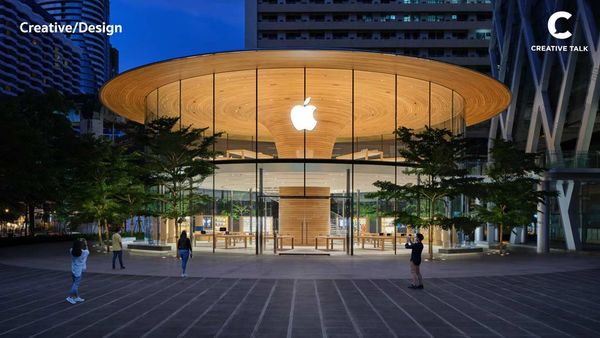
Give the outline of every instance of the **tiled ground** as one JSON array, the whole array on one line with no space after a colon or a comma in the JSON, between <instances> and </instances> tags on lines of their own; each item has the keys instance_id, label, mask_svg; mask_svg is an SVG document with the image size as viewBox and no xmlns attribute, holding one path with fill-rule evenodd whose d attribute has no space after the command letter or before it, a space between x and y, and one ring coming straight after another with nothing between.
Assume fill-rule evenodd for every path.
<instances>
[{"instance_id":1,"label":"tiled ground","mask_svg":"<svg viewBox=\"0 0 600 338\"><path fill-rule=\"evenodd\" d=\"M68 272L0 265L0 337L110 337L173 337L177 336L264 337L414 337L489 336L512 337L522 336L543 337L598 337L600 333L600 269L589 269L580 271L488 277L436 278L426 279L426 288L422 290L407 290L408 281L403 279L283 279L189 278L85 273L81 287L81 296L87 299L83 304L71 305L64 300L70 279Z\"/></svg>"}]
</instances>

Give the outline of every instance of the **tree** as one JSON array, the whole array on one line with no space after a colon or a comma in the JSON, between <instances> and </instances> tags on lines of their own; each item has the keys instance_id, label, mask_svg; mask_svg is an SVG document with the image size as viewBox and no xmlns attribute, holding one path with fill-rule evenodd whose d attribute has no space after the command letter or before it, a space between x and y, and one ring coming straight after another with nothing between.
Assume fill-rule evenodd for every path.
<instances>
[{"instance_id":1,"label":"tree","mask_svg":"<svg viewBox=\"0 0 600 338\"><path fill-rule=\"evenodd\" d=\"M158 194L152 190L151 182L148 178L148 174L144 167L143 155L134 150L131 154L123 155L122 161L124 174L123 180L117 182L116 193L115 198L122 203L131 222L131 234L134 235L134 218L138 216L137 222L138 232L141 231L141 220L140 216L156 216L157 214L153 204L158 198Z\"/></svg>"},{"instance_id":2,"label":"tree","mask_svg":"<svg viewBox=\"0 0 600 338\"><path fill-rule=\"evenodd\" d=\"M18 209L27 214L29 235L33 235L35 224L35 208L42 206L51 206L64 197L64 176L71 166L72 149L77 140L70 122L64 115L73 105L56 91L50 91L44 94L34 93L26 93L12 97L2 97L0 104L0 162L0 198L9 203L19 205Z\"/></svg>"},{"instance_id":3,"label":"tree","mask_svg":"<svg viewBox=\"0 0 600 338\"><path fill-rule=\"evenodd\" d=\"M388 181L378 181L373 184L379 189L374 195L386 199L391 199L415 201L419 204L424 200L427 206L423 221L420 222L402 209L395 212L397 220L403 219L428 229L428 247L429 259L433 259L433 226L447 227L448 222L443 214L443 199L450 199L465 193L470 193L478 179L467 176L468 172L463 166L464 161L468 158L466 152L468 145L465 139L452 133L445 129L436 129L428 127L419 132L403 127L396 130L395 133L402 145L397 153L413 166L403 171L406 175L417 176L417 184L409 183L398 185Z\"/></svg>"},{"instance_id":4,"label":"tree","mask_svg":"<svg viewBox=\"0 0 600 338\"><path fill-rule=\"evenodd\" d=\"M204 137L204 133L209 128L193 128L189 126L178 126L178 118L162 117L148 123L145 129L141 131L141 139L146 150L145 155L145 163L151 179L158 186L162 186L163 190L158 199L166 206L160 214L167 219L175 220L176 234L177 239L179 235L180 225L183 221L183 217L192 213L199 209L200 205L206 202L208 197L196 192L195 187L207 177L213 173L215 168L211 160L215 154L212 150L212 146L219 134Z\"/></svg>"},{"instance_id":5,"label":"tree","mask_svg":"<svg viewBox=\"0 0 600 338\"><path fill-rule=\"evenodd\" d=\"M471 236L472 236L476 228L482 224L480 220L472 215L467 216L451 217L445 217L439 221L442 225L442 228L447 229L455 229ZM454 239L452 235L450 236L451 247L453 247Z\"/></svg>"},{"instance_id":6,"label":"tree","mask_svg":"<svg viewBox=\"0 0 600 338\"><path fill-rule=\"evenodd\" d=\"M482 182L478 190L478 196L483 203L474 207L474 215L483 221L497 225L499 230L499 246L500 254L504 254L503 239L503 231L509 231L513 227L522 226L530 223L537 210L539 204L544 202L546 196L556 196L556 192L538 190L537 187L540 183L539 174L546 170L536 164L536 154L520 152L515 146L513 142L500 139L496 139L490 152L489 164L485 172L487 176L486 181Z\"/></svg>"},{"instance_id":7,"label":"tree","mask_svg":"<svg viewBox=\"0 0 600 338\"><path fill-rule=\"evenodd\" d=\"M77 210L73 216L79 221L94 221L97 225L100 245L103 246L102 230L104 230L107 240L109 236L109 223L120 224L129 214L121 199L124 190L129 188L131 180L123 153L123 148L104 138L97 138L91 135L84 135L75 154L78 162L70 176L72 181L70 193L70 198L65 201L66 205L65 210Z\"/></svg>"}]
</instances>

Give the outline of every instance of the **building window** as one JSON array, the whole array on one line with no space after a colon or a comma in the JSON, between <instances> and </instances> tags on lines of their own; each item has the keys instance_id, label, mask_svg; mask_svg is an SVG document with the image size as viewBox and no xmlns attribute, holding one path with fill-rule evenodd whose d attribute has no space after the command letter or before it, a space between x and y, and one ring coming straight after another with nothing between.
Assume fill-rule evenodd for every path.
<instances>
[{"instance_id":1,"label":"building window","mask_svg":"<svg viewBox=\"0 0 600 338\"><path fill-rule=\"evenodd\" d=\"M381 21L383 22L387 22L396 21L396 15L386 15L382 17L381 16Z\"/></svg>"},{"instance_id":2,"label":"building window","mask_svg":"<svg viewBox=\"0 0 600 338\"><path fill-rule=\"evenodd\" d=\"M492 19L492 14L490 13L483 13L481 14L477 14L476 19L477 17L477 21L491 21Z\"/></svg>"},{"instance_id":3,"label":"building window","mask_svg":"<svg viewBox=\"0 0 600 338\"><path fill-rule=\"evenodd\" d=\"M468 33L465 31L456 31L452 32L452 38L457 39L467 39L468 37Z\"/></svg>"},{"instance_id":4,"label":"building window","mask_svg":"<svg viewBox=\"0 0 600 338\"><path fill-rule=\"evenodd\" d=\"M324 22L325 20L325 16L323 15L310 15L309 20L315 22Z\"/></svg>"},{"instance_id":5,"label":"building window","mask_svg":"<svg viewBox=\"0 0 600 338\"><path fill-rule=\"evenodd\" d=\"M286 22L296 22L301 21L301 15L287 15L286 18Z\"/></svg>"},{"instance_id":6,"label":"building window","mask_svg":"<svg viewBox=\"0 0 600 338\"><path fill-rule=\"evenodd\" d=\"M491 30L489 29L480 29L475 31L475 38L479 40L489 40L491 37Z\"/></svg>"},{"instance_id":7,"label":"building window","mask_svg":"<svg viewBox=\"0 0 600 338\"><path fill-rule=\"evenodd\" d=\"M396 33L392 31L393 32L381 32L380 34L380 38L383 39L387 40L388 39L394 38L396 37Z\"/></svg>"},{"instance_id":8,"label":"building window","mask_svg":"<svg viewBox=\"0 0 600 338\"><path fill-rule=\"evenodd\" d=\"M296 40L301 38L301 33L297 32L287 32L285 36L287 40Z\"/></svg>"},{"instance_id":9,"label":"building window","mask_svg":"<svg viewBox=\"0 0 600 338\"><path fill-rule=\"evenodd\" d=\"M276 40L277 38L277 33L273 32L266 32L261 33L261 39L268 40Z\"/></svg>"},{"instance_id":10,"label":"building window","mask_svg":"<svg viewBox=\"0 0 600 338\"><path fill-rule=\"evenodd\" d=\"M346 32L336 32L332 34L333 39L347 39L348 37L348 33Z\"/></svg>"},{"instance_id":11,"label":"building window","mask_svg":"<svg viewBox=\"0 0 600 338\"><path fill-rule=\"evenodd\" d=\"M373 37L373 36L372 32L358 32L357 35L358 38L361 39L372 39Z\"/></svg>"},{"instance_id":12,"label":"building window","mask_svg":"<svg viewBox=\"0 0 600 338\"><path fill-rule=\"evenodd\" d=\"M369 14L364 14L360 16L361 20L361 21L366 22L372 22L373 20L373 16Z\"/></svg>"},{"instance_id":13,"label":"building window","mask_svg":"<svg viewBox=\"0 0 600 338\"><path fill-rule=\"evenodd\" d=\"M348 21L349 19L349 15L334 15L333 17L333 21L336 22L341 22Z\"/></svg>"},{"instance_id":14,"label":"building window","mask_svg":"<svg viewBox=\"0 0 600 338\"><path fill-rule=\"evenodd\" d=\"M429 31L428 34L428 39L444 39L444 32L442 31Z\"/></svg>"},{"instance_id":15,"label":"building window","mask_svg":"<svg viewBox=\"0 0 600 338\"><path fill-rule=\"evenodd\" d=\"M438 48L433 48L428 50L428 56L431 57L443 57L444 55L444 49Z\"/></svg>"},{"instance_id":16,"label":"building window","mask_svg":"<svg viewBox=\"0 0 600 338\"><path fill-rule=\"evenodd\" d=\"M444 16L442 15L428 15L427 17L427 21L430 22L439 22L444 21Z\"/></svg>"},{"instance_id":17,"label":"building window","mask_svg":"<svg viewBox=\"0 0 600 338\"><path fill-rule=\"evenodd\" d=\"M276 22L277 20L277 15L268 15L262 14L261 17L260 21L263 22Z\"/></svg>"},{"instance_id":18,"label":"building window","mask_svg":"<svg viewBox=\"0 0 600 338\"><path fill-rule=\"evenodd\" d=\"M452 52L452 56L455 57L467 57L468 55L468 50L464 49L453 49Z\"/></svg>"}]
</instances>

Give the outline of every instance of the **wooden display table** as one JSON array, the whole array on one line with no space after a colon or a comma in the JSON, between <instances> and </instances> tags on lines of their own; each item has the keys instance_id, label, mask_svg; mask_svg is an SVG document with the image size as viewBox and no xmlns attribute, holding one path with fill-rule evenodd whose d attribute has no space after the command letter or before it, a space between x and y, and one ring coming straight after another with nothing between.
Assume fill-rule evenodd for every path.
<instances>
[{"instance_id":1,"label":"wooden display table","mask_svg":"<svg viewBox=\"0 0 600 338\"><path fill-rule=\"evenodd\" d=\"M194 238L198 241L202 241L200 240L204 239L208 242L211 242L213 237L213 234L211 233L204 233L204 234L197 232L194 233Z\"/></svg>"},{"instance_id":2,"label":"wooden display table","mask_svg":"<svg viewBox=\"0 0 600 338\"><path fill-rule=\"evenodd\" d=\"M346 248L346 236L338 236L326 235L324 236L319 236L315 237L315 249L318 250L318 242L321 238L321 240L325 240L326 246L326 250L333 250L333 244L335 240L341 240L343 244L343 249L345 252Z\"/></svg>"},{"instance_id":3,"label":"wooden display table","mask_svg":"<svg viewBox=\"0 0 600 338\"><path fill-rule=\"evenodd\" d=\"M238 241L243 241L244 243L244 248L248 248L248 240L252 241L253 235L251 235L240 233L232 233L228 234L217 234L216 237L217 242L221 237L224 241L224 245L225 249L227 249L231 246L235 247Z\"/></svg>"},{"instance_id":4,"label":"wooden display table","mask_svg":"<svg viewBox=\"0 0 600 338\"><path fill-rule=\"evenodd\" d=\"M282 250L284 249L284 240L291 240L291 249L294 249L294 236L288 235L277 235L276 238L277 244L277 249ZM273 240L275 236L271 235L266 235L265 238L267 240Z\"/></svg>"},{"instance_id":5,"label":"wooden display table","mask_svg":"<svg viewBox=\"0 0 600 338\"><path fill-rule=\"evenodd\" d=\"M373 243L374 248L378 248L382 251L386 250L385 249L385 241L388 240L393 244L394 236L383 236L376 234L365 234L357 236L357 238L361 244L361 248L364 249L365 243L365 241L372 241Z\"/></svg>"}]
</instances>

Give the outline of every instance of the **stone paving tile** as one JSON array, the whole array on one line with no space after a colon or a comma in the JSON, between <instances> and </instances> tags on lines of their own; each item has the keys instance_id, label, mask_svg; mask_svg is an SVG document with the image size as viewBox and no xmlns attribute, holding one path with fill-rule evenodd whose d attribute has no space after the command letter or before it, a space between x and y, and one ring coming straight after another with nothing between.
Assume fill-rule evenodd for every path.
<instances>
[{"instance_id":1,"label":"stone paving tile","mask_svg":"<svg viewBox=\"0 0 600 338\"><path fill-rule=\"evenodd\" d=\"M426 279L425 290L409 290L407 280L398 279L239 279L160 277L85 273L81 287L81 296L87 299L83 304L71 305L64 300L70 281L69 273L0 265L0 337L214 337L442 337L596 337L600 335L600 282L600 270L594 269L576 272L485 277L439 278Z\"/></svg>"}]
</instances>

